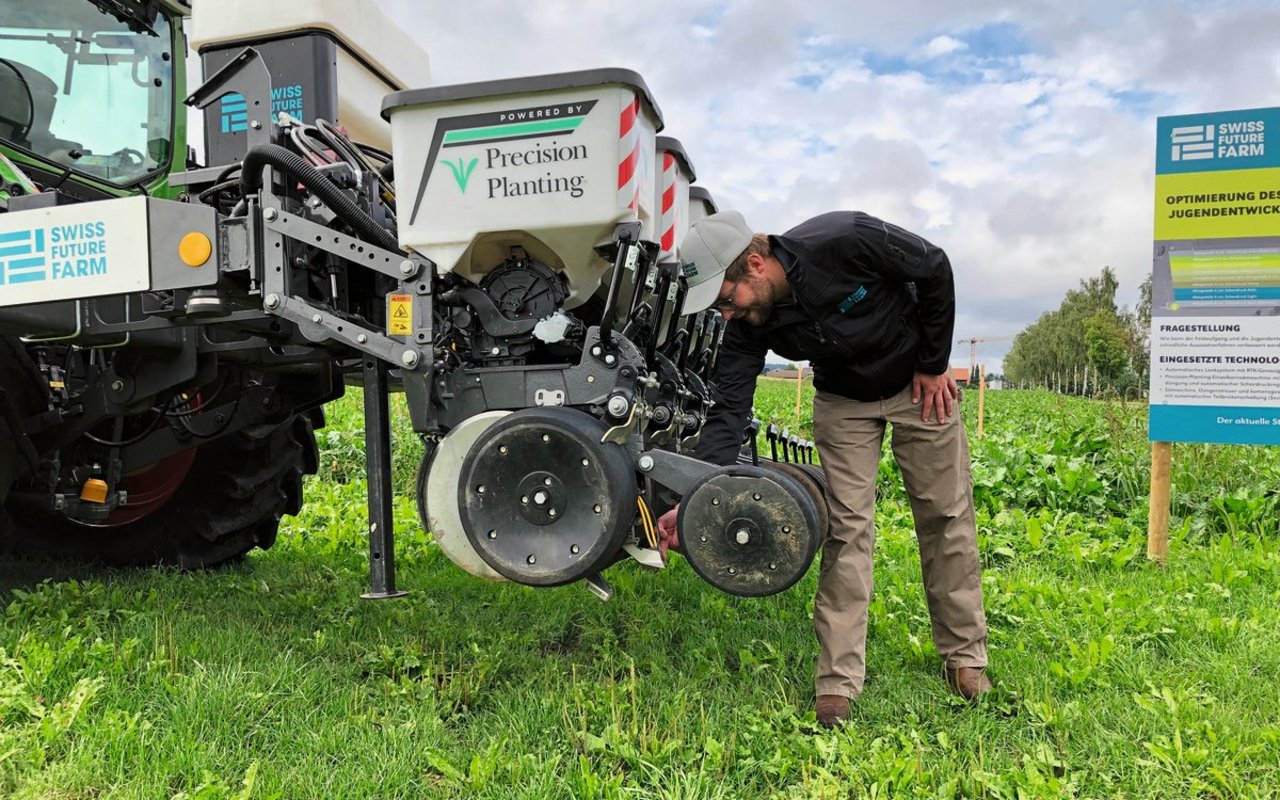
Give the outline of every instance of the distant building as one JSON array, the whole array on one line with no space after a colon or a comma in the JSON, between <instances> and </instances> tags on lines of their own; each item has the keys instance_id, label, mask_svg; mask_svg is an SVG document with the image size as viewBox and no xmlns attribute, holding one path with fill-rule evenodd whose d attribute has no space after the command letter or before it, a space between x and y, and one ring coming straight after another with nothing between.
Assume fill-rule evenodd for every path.
<instances>
[{"instance_id":1,"label":"distant building","mask_svg":"<svg viewBox=\"0 0 1280 800\"><path fill-rule=\"evenodd\" d=\"M766 368L763 374L767 377L782 379L797 380L799 370L792 368ZM810 367L804 367L802 371L805 379L811 378L814 370Z\"/></svg>"},{"instance_id":2,"label":"distant building","mask_svg":"<svg viewBox=\"0 0 1280 800\"><path fill-rule=\"evenodd\" d=\"M964 386L969 385L970 376L970 372L967 368L959 367L951 367L951 374L957 385Z\"/></svg>"}]
</instances>

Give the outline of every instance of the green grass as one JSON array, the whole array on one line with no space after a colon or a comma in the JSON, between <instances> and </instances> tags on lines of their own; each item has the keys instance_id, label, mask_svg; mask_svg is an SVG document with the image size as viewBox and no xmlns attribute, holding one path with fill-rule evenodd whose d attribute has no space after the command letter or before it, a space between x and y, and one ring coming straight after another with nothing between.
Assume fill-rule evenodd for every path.
<instances>
[{"instance_id":1,"label":"green grass","mask_svg":"<svg viewBox=\"0 0 1280 800\"><path fill-rule=\"evenodd\" d=\"M0 567L0 796L20 798L358 798L1153 797L1255 797L1280 795L1280 536L1276 535L1280 453L1265 448L1176 446L1173 532L1167 568L1145 560L1148 451L1144 406L1106 405L1036 392L990 393L985 438L972 444L996 693L973 708L948 695L930 639L909 512L891 459L884 459L867 685L849 726L834 734L816 729L811 710L814 643L809 622L817 570L781 597L751 600L725 596L702 584L683 561L656 575L625 563L611 570L615 599L601 604L579 586L539 590L474 580L449 564L418 524L410 489L420 451L401 413L397 418L399 575L407 600L365 603L364 485L358 396L331 407L321 476L310 482L304 516L290 521L275 547L231 568L204 573L88 571L45 563ZM807 434L807 410L794 418L794 384L762 384L756 410ZM971 430L977 403L964 403Z\"/></svg>"}]
</instances>

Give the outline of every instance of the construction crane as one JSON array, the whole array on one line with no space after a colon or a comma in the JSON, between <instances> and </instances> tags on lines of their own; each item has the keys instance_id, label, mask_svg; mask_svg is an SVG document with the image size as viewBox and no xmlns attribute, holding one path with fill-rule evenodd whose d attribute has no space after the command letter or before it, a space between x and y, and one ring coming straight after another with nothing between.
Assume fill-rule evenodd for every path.
<instances>
[{"instance_id":1,"label":"construction crane","mask_svg":"<svg viewBox=\"0 0 1280 800\"><path fill-rule=\"evenodd\" d=\"M1016 338L1016 335L1002 335L1000 336L987 336L958 339L956 343L963 344L969 344L970 350L970 365L969 370L971 376L977 364L977 347L979 343L1009 340Z\"/></svg>"}]
</instances>

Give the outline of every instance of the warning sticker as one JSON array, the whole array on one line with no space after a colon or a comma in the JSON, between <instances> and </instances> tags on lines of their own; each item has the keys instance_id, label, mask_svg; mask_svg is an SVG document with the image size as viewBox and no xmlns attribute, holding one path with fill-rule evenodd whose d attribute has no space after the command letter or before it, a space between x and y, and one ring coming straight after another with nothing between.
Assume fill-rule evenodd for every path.
<instances>
[{"instance_id":1,"label":"warning sticker","mask_svg":"<svg viewBox=\"0 0 1280 800\"><path fill-rule=\"evenodd\" d=\"M406 294L389 294L388 298L387 331L390 336L406 336L411 334L413 329L412 310L412 295Z\"/></svg>"}]
</instances>

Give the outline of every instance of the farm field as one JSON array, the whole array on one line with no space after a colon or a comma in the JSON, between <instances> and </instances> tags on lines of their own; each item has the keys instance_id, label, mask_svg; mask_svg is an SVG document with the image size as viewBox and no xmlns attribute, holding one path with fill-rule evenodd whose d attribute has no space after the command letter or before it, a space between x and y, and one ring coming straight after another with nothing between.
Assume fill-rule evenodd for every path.
<instances>
[{"instance_id":1,"label":"farm field","mask_svg":"<svg viewBox=\"0 0 1280 800\"><path fill-rule=\"evenodd\" d=\"M288 521L275 547L232 567L209 572L105 571L43 563L0 564L0 797L25 798L749 798L765 797L1218 798L1280 796L1280 452L1264 448L1176 445L1168 567L1145 560L1149 452L1145 408L1028 391L989 392L984 440L975 439L977 396L966 396L995 692L973 707L949 695L931 642L909 510L892 459L882 459L875 592L871 609L867 687L847 728L832 733L816 728L812 711L815 644L809 625L817 568L789 592L764 600L728 597L703 584L683 560L655 575L626 562L608 572L616 596L603 604L578 585L541 591L473 579L448 563L418 523L411 488L421 451L396 398L398 575L406 600L366 603L365 491L359 395L354 392L328 409L330 426L321 432L322 473L309 481L303 516ZM809 406L796 415L794 383L761 381L757 413L809 436Z\"/></svg>"}]
</instances>

